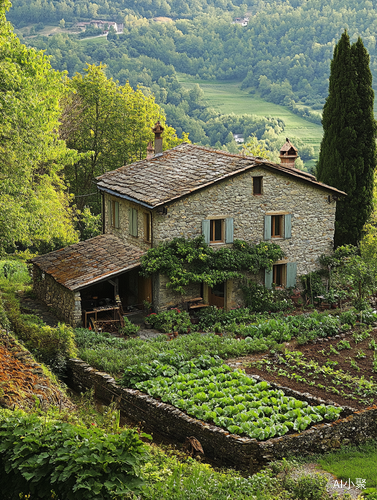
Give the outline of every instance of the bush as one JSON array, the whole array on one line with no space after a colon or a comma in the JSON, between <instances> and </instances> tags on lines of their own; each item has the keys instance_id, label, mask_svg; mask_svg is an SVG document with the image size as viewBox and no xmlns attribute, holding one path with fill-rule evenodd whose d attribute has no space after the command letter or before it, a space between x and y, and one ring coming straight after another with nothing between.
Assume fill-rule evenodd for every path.
<instances>
[{"instance_id":1,"label":"bush","mask_svg":"<svg viewBox=\"0 0 377 500\"><path fill-rule=\"evenodd\" d=\"M171 333L176 331L180 334L188 333L188 331L192 326L189 315L186 311L181 311L175 308L168 311L163 311L159 313L153 313L146 317L146 321L153 327L165 333Z\"/></svg>"},{"instance_id":2,"label":"bush","mask_svg":"<svg viewBox=\"0 0 377 500\"><path fill-rule=\"evenodd\" d=\"M247 285L241 286L246 306L255 312L274 312L287 310L292 307L292 302L288 299L287 290L279 290L269 289L251 280L249 280Z\"/></svg>"},{"instance_id":3,"label":"bush","mask_svg":"<svg viewBox=\"0 0 377 500\"><path fill-rule=\"evenodd\" d=\"M10 321L12 328L18 339L22 341L25 346L39 361L48 365L56 374L63 374L65 370L67 361L71 357L76 357L76 349L73 330L71 327L61 323L55 328L45 325L41 325L31 321L33 317L32 315L20 315L19 307L13 307L7 311L7 315Z\"/></svg>"},{"instance_id":4,"label":"bush","mask_svg":"<svg viewBox=\"0 0 377 500\"><path fill-rule=\"evenodd\" d=\"M125 336L137 334L140 328L139 326L134 324L126 317L124 317L124 326L119 329L119 333L125 335Z\"/></svg>"},{"instance_id":5,"label":"bush","mask_svg":"<svg viewBox=\"0 0 377 500\"><path fill-rule=\"evenodd\" d=\"M294 498L298 500L325 500L329 497L326 491L327 479L319 474L313 475L306 474L308 475L303 475L296 479L288 479L286 482L286 488L294 494Z\"/></svg>"},{"instance_id":6,"label":"bush","mask_svg":"<svg viewBox=\"0 0 377 500\"><path fill-rule=\"evenodd\" d=\"M20 411L0 410L0 468L2 499L11 500L30 494L32 498L51 498L52 491L60 498L66 500L100 500L123 499L127 494L140 492L143 482L139 476L140 467L147 457L144 445L135 431L127 430L115 435L104 434L102 430L95 427L90 429L56 421L47 421L34 415L27 415Z\"/></svg>"}]
</instances>

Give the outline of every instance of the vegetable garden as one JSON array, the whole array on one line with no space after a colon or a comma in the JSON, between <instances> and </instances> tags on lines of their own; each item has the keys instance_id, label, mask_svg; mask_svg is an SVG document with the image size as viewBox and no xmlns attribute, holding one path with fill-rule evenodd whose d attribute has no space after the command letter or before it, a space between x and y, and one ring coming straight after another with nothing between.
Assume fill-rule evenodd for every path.
<instances>
[{"instance_id":1,"label":"vegetable garden","mask_svg":"<svg viewBox=\"0 0 377 500\"><path fill-rule=\"evenodd\" d=\"M369 309L360 312L352 309L332 313L314 311L296 315L285 315L281 313L256 313L246 308L227 312L213 308L207 308L199 314L199 325L192 325L193 333L178 336L172 340L165 335L145 341L137 338L121 339L105 334L96 334L83 330L76 330L76 337L80 350L80 358L99 369L104 370L121 379L121 385L137 389L174 406L199 419L227 430L231 433L263 440L293 432L301 432L315 423L338 419L342 408L322 404L315 406L288 396L281 390L271 388L268 381L277 382L301 392L309 392L320 398L333 401L341 406L364 408L374 403L377 387L377 382L374 378L373 365L377 369L376 354L377 338L371 325L377 320L376 315ZM167 333L182 324L186 330L187 313L174 310L148 316L148 320ZM371 362L370 377L356 368L356 363L364 365ZM267 381L259 382L247 375L259 374ZM246 368L246 372L223 363L231 358L230 364Z\"/></svg>"},{"instance_id":2,"label":"vegetable garden","mask_svg":"<svg viewBox=\"0 0 377 500\"><path fill-rule=\"evenodd\" d=\"M233 434L241 434L260 440L283 435L291 431L302 431L312 424L326 420L330 421L339 418L342 408L329 405L311 406L306 402L285 395L282 390L274 390L266 381L258 382L241 370L234 370L220 360L206 356L183 362L176 358L174 365L167 365L162 362L154 361L149 369L141 364L138 374L131 370L126 370L121 383L127 387L131 386L173 405L200 419L224 428ZM137 383L138 377L147 379Z\"/></svg>"}]
</instances>

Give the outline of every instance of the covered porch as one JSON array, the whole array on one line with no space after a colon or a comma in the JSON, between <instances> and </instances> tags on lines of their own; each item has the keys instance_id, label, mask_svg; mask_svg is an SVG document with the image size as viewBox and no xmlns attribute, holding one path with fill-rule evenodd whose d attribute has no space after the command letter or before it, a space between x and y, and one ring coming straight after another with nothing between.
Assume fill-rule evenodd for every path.
<instances>
[{"instance_id":1,"label":"covered porch","mask_svg":"<svg viewBox=\"0 0 377 500\"><path fill-rule=\"evenodd\" d=\"M31 260L33 267L33 288L36 295L48 305L61 320L74 326L81 326L95 328L101 328L101 322L108 327L115 323L122 324L124 315L130 315L143 309L145 301L152 302L152 291L151 280L139 276L140 259L145 252L134 246L126 245L114 235L105 234L35 258Z\"/></svg>"}]
</instances>

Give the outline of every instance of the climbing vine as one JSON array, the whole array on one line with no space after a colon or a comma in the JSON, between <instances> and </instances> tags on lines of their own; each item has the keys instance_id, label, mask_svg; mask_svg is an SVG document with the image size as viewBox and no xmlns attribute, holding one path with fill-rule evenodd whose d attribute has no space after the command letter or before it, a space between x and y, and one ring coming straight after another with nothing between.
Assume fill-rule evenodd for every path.
<instances>
[{"instance_id":1,"label":"climbing vine","mask_svg":"<svg viewBox=\"0 0 377 500\"><path fill-rule=\"evenodd\" d=\"M147 277L155 273L166 275L169 279L167 286L177 292L184 293L183 287L191 283L205 282L210 287L229 279L242 278L245 272L256 274L262 269L271 269L274 262L283 258L284 253L277 244L269 242L262 242L256 245L251 245L245 241L235 240L232 248L225 247L215 250L204 242L204 237L200 236L193 239L177 238L150 249L141 261L141 274Z\"/></svg>"}]
</instances>

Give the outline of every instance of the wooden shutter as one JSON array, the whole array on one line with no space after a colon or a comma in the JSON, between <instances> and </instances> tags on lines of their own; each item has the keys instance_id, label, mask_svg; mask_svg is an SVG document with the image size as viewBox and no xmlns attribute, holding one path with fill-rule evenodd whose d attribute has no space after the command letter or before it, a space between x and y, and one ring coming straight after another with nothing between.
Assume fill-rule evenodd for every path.
<instances>
[{"instance_id":1,"label":"wooden shutter","mask_svg":"<svg viewBox=\"0 0 377 500\"><path fill-rule=\"evenodd\" d=\"M273 271L271 270L265 269L265 287L268 288L272 288L273 276Z\"/></svg>"},{"instance_id":2,"label":"wooden shutter","mask_svg":"<svg viewBox=\"0 0 377 500\"><path fill-rule=\"evenodd\" d=\"M137 209L132 209L133 212L132 217L132 235L136 237L138 236L138 213Z\"/></svg>"},{"instance_id":3,"label":"wooden shutter","mask_svg":"<svg viewBox=\"0 0 377 500\"><path fill-rule=\"evenodd\" d=\"M271 216L265 216L264 233L264 240L270 240L271 238Z\"/></svg>"},{"instance_id":4,"label":"wooden shutter","mask_svg":"<svg viewBox=\"0 0 377 500\"><path fill-rule=\"evenodd\" d=\"M291 238L291 224L292 214L287 214L285 215L284 228L284 237L287 238Z\"/></svg>"},{"instance_id":5,"label":"wooden shutter","mask_svg":"<svg viewBox=\"0 0 377 500\"><path fill-rule=\"evenodd\" d=\"M110 200L109 199L107 204L108 208L108 215L107 220L108 218L108 224L110 228L112 225L112 201Z\"/></svg>"},{"instance_id":6,"label":"wooden shutter","mask_svg":"<svg viewBox=\"0 0 377 500\"><path fill-rule=\"evenodd\" d=\"M233 218L226 218L225 221L225 243L233 243L233 239L234 227Z\"/></svg>"},{"instance_id":7,"label":"wooden shutter","mask_svg":"<svg viewBox=\"0 0 377 500\"><path fill-rule=\"evenodd\" d=\"M297 263L291 262L293 263L287 263L287 270L286 287L288 288L292 288L296 287L297 267Z\"/></svg>"},{"instance_id":8,"label":"wooden shutter","mask_svg":"<svg viewBox=\"0 0 377 500\"><path fill-rule=\"evenodd\" d=\"M205 243L208 244L210 243L210 220L202 220L202 233L204 236Z\"/></svg>"},{"instance_id":9,"label":"wooden shutter","mask_svg":"<svg viewBox=\"0 0 377 500\"><path fill-rule=\"evenodd\" d=\"M118 228L119 228L119 202L115 202L114 204L115 214L115 227Z\"/></svg>"},{"instance_id":10,"label":"wooden shutter","mask_svg":"<svg viewBox=\"0 0 377 500\"><path fill-rule=\"evenodd\" d=\"M133 235L133 226L132 222L133 218L133 209L131 208L130 207L128 211L129 213L129 234L132 235Z\"/></svg>"}]
</instances>

